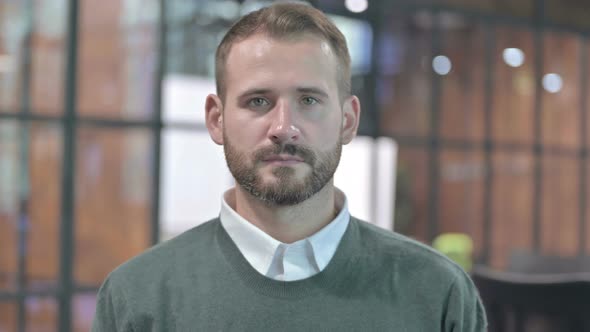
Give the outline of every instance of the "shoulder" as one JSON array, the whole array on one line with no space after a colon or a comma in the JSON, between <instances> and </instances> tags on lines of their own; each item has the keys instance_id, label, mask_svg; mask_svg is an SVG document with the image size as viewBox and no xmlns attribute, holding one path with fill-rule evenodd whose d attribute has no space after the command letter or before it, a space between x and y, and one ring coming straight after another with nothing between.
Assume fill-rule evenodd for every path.
<instances>
[{"instance_id":1,"label":"shoulder","mask_svg":"<svg viewBox=\"0 0 590 332\"><path fill-rule=\"evenodd\" d=\"M377 258L397 270L405 273L421 275L436 275L442 282L444 279L449 286L458 280L464 280L469 278L463 269L458 265L442 254L430 247L415 240L401 234L386 230L374 225L356 218L352 218L352 222L357 225L361 242L363 255L367 255L373 258Z\"/></svg>"},{"instance_id":2,"label":"shoulder","mask_svg":"<svg viewBox=\"0 0 590 332\"><path fill-rule=\"evenodd\" d=\"M385 230L360 220L353 218L352 223L357 227L362 249L361 262L372 262L376 273L387 275L396 287L396 293L403 293L408 292L409 298L420 298L421 308L432 306L432 312L437 312L437 308L442 309L447 330L485 331L486 323L485 312L476 287L468 274L458 265L445 256L426 245L400 234Z\"/></svg>"},{"instance_id":3,"label":"shoulder","mask_svg":"<svg viewBox=\"0 0 590 332\"><path fill-rule=\"evenodd\" d=\"M192 261L199 258L198 252L202 253L201 248L210 248L214 240L216 230L220 221L216 218L199 225L171 239L156 245L150 248L144 252L130 259L113 270L108 277L113 283L126 283L131 282L135 284L148 278L150 283L166 274L168 274L183 268L188 264L192 265Z\"/></svg>"},{"instance_id":4,"label":"shoulder","mask_svg":"<svg viewBox=\"0 0 590 332\"><path fill-rule=\"evenodd\" d=\"M119 330L132 331L141 331L149 329L144 325L148 320L138 318L142 315L149 317L157 317L163 293L166 297L184 290L192 279L196 267L207 261L205 252L209 253L215 239L215 235L219 225L218 219L214 219L189 230L174 238L157 245L124 263L115 269L107 276L98 293L95 319L93 323L93 331L114 331Z\"/></svg>"}]
</instances>

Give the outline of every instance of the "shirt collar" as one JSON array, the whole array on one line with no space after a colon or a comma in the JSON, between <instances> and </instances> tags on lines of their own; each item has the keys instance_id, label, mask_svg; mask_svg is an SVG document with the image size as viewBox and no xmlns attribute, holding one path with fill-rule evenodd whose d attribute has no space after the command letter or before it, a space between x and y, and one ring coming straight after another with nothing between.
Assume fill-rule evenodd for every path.
<instances>
[{"instance_id":1,"label":"shirt collar","mask_svg":"<svg viewBox=\"0 0 590 332\"><path fill-rule=\"evenodd\" d=\"M242 254L251 265L262 274L265 274L272 261L275 252L281 242L275 239L239 215L228 203L230 197L233 193L234 188L224 192L220 214L220 220L222 225Z\"/></svg>"},{"instance_id":2,"label":"shirt collar","mask_svg":"<svg viewBox=\"0 0 590 332\"><path fill-rule=\"evenodd\" d=\"M340 210L335 219L311 236L308 239L312 246L315 260L320 271L325 268L333 256L343 235L347 228L350 218L347 201L346 197L343 192L338 189L335 190L336 208Z\"/></svg>"},{"instance_id":3,"label":"shirt collar","mask_svg":"<svg viewBox=\"0 0 590 332\"><path fill-rule=\"evenodd\" d=\"M249 263L261 274L266 275L268 271L278 247L282 244L287 245L275 239L242 217L230 206L231 198L234 189L228 189L223 196L220 214L220 221L225 230ZM335 187L335 205L339 212L335 218L328 224L320 230L306 239L311 245L313 252L313 258L320 271L325 268L333 256L344 233L348 225L350 218L346 195L340 190Z\"/></svg>"}]
</instances>

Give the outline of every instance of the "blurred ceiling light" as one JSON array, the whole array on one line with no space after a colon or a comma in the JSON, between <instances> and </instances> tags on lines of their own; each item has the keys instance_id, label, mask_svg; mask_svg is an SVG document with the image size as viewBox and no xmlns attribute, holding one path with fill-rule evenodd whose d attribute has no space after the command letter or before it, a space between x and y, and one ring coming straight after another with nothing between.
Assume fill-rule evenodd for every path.
<instances>
[{"instance_id":1,"label":"blurred ceiling light","mask_svg":"<svg viewBox=\"0 0 590 332\"><path fill-rule=\"evenodd\" d=\"M443 55L440 55L433 58L432 65L433 69L437 74L442 75L446 75L451 71L452 67L452 66L451 62L449 58Z\"/></svg>"},{"instance_id":2,"label":"blurred ceiling light","mask_svg":"<svg viewBox=\"0 0 590 332\"><path fill-rule=\"evenodd\" d=\"M521 66L524 63L525 57L524 53L521 49L517 48L506 48L503 52L503 58L506 64L507 64L512 67L517 67Z\"/></svg>"},{"instance_id":3,"label":"blurred ceiling light","mask_svg":"<svg viewBox=\"0 0 590 332\"><path fill-rule=\"evenodd\" d=\"M559 92L562 88L563 84L563 81L560 75L554 73L550 73L543 76L542 83L545 90L551 93L555 93Z\"/></svg>"},{"instance_id":4,"label":"blurred ceiling light","mask_svg":"<svg viewBox=\"0 0 590 332\"><path fill-rule=\"evenodd\" d=\"M365 11L368 7L368 0L345 0L345 5L348 10L354 13L360 13Z\"/></svg>"},{"instance_id":5,"label":"blurred ceiling light","mask_svg":"<svg viewBox=\"0 0 590 332\"><path fill-rule=\"evenodd\" d=\"M14 71L15 67L15 62L12 57L13 56L0 54L0 73L8 73Z\"/></svg>"}]
</instances>

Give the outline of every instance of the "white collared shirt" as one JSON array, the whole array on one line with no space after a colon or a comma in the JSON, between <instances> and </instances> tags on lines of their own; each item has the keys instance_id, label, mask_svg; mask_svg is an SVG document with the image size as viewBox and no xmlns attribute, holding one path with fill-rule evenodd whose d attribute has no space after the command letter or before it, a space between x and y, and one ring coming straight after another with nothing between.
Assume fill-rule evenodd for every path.
<instances>
[{"instance_id":1,"label":"white collared shirt","mask_svg":"<svg viewBox=\"0 0 590 332\"><path fill-rule=\"evenodd\" d=\"M308 278L322 271L328 264L332 258L349 222L350 216L348 209L346 197L343 192L335 188L335 203L339 213L330 223L314 234L309 237L290 244L283 243L275 239L239 215L228 203L228 198L233 189L226 191L223 197L220 215L220 220L222 225L242 254L254 269L263 275L276 280L287 281L293 281Z\"/></svg>"}]
</instances>

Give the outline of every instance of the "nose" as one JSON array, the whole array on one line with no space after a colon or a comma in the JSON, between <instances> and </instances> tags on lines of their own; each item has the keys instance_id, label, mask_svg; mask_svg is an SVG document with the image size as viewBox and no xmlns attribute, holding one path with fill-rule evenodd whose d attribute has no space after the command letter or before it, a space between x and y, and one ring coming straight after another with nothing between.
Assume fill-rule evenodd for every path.
<instances>
[{"instance_id":1,"label":"nose","mask_svg":"<svg viewBox=\"0 0 590 332\"><path fill-rule=\"evenodd\" d=\"M294 143L298 141L301 133L294 120L294 116L293 111L287 102L282 101L277 104L274 110L268 114L272 117L268 135L269 139L273 141L276 144L283 144Z\"/></svg>"}]
</instances>

